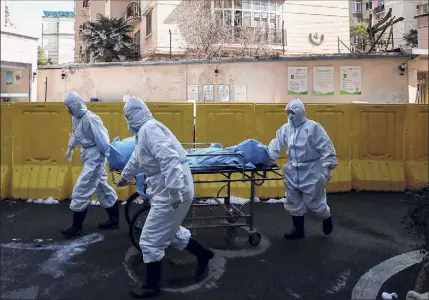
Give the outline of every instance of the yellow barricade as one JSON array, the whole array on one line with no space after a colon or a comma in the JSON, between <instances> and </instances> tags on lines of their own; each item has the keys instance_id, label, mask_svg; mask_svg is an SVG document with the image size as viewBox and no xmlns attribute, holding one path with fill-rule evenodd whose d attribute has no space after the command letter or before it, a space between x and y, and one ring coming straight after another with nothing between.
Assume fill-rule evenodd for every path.
<instances>
[{"instance_id":1,"label":"yellow barricade","mask_svg":"<svg viewBox=\"0 0 429 300\"><path fill-rule=\"evenodd\" d=\"M67 147L68 132L71 125L67 112L63 104L51 103L38 104L34 103L14 103L12 106L12 130L13 134L12 143L12 153L13 151L12 164L13 169L12 176L12 197L20 199L37 198L41 198L45 199L51 196L56 199L64 199L68 197L67 184L69 181L69 170L64 157Z\"/></svg>"},{"instance_id":2,"label":"yellow barricade","mask_svg":"<svg viewBox=\"0 0 429 300\"><path fill-rule=\"evenodd\" d=\"M351 129L352 135L352 153L351 157L352 179L352 187L358 190L381 191L405 191L404 162L404 131L405 105L378 105L354 104L352 107L352 125Z\"/></svg>"},{"instance_id":3,"label":"yellow barricade","mask_svg":"<svg viewBox=\"0 0 429 300\"><path fill-rule=\"evenodd\" d=\"M428 171L428 162L429 158L428 143L428 137L429 133L428 126L428 105L408 105L406 108L405 133L405 175L407 188L415 189L429 186Z\"/></svg>"},{"instance_id":4,"label":"yellow barricade","mask_svg":"<svg viewBox=\"0 0 429 300\"><path fill-rule=\"evenodd\" d=\"M333 172L332 180L327 184L327 192L343 192L351 190L352 186L350 163L350 136L349 132L350 128L350 121L351 117L349 104L309 104L305 106L308 118L320 123L326 130L334 145L336 150L338 166Z\"/></svg>"},{"instance_id":5,"label":"yellow barricade","mask_svg":"<svg viewBox=\"0 0 429 300\"><path fill-rule=\"evenodd\" d=\"M158 120L164 124L174 133L178 140L182 143L192 143L194 139L194 124L193 107L193 103L158 103L148 102L147 104L152 113L154 118Z\"/></svg>"},{"instance_id":6,"label":"yellow barricade","mask_svg":"<svg viewBox=\"0 0 429 300\"><path fill-rule=\"evenodd\" d=\"M2 103L0 108L1 110L1 149L0 155L1 161L0 165L1 167L0 198L2 199L7 198L11 196L11 183L12 161L12 117L11 104L7 103Z\"/></svg>"},{"instance_id":7,"label":"yellow barricade","mask_svg":"<svg viewBox=\"0 0 429 300\"><path fill-rule=\"evenodd\" d=\"M220 143L225 147L234 145L246 139L253 138L254 132L254 105L246 103L227 104L217 103L200 103L196 105L196 126L195 141L198 143L212 143L210 142ZM196 184L195 190L197 196L214 196L224 184L209 183L211 184ZM248 192L250 189L249 183L240 183L231 184L231 194L238 197L248 197ZM194 180L211 180L223 177L216 175L197 175Z\"/></svg>"},{"instance_id":8,"label":"yellow barricade","mask_svg":"<svg viewBox=\"0 0 429 300\"><path fill-rule=\"evenodd\" d=\"M281 126L287 122L287 116L285 109L286 104L255 104L255 131L254 138L259 141L267 145L268 145L271 140L275 138L276 132ZM256 196L262 199L277 198L283 198L285 195L285 188L282 180L278 181L266 181L260 186L256 186ZM283 166L287 160L285 153L285 149L283 147L280 157L276 163L281 167L281 173L283 173ZM275 177L277 176L272 176L268 175L268 177Z\"/></svg>"}]
</instances>

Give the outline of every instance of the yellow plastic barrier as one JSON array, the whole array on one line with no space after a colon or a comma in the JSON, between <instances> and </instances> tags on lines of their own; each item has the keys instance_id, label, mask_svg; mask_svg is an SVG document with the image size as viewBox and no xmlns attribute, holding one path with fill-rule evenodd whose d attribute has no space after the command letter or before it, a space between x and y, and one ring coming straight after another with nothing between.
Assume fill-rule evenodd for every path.
<instances>
[{"instance_id":1,"label":"yellow plastic barrier","mask_svg":"<svg viewBox=\"0 0 429 300\"><path fill-rule=\"evenodd\" d=\"M378 191L405 191L404 162L404 126L405 110L406 106L402 105L375 105L357 104L352 106L352 125L351 129L352 135L352 153L351 157L352 179L352 187L357 190Z\"/></svg>"},{"instance_id":2,"label":"yellow plastic barrier","mask_svg":"<svg viewBox=\"0 0 429 300\"><path fill-rule=\"evenodd\" d=\"M351 190L352 186L350 163L350 134L349 134L351 114L350 113L350 104L309 104L305 106L308 118L318 122L325 128L335 147L337 158L338 166L333 172L332 180L327 184L327 192L342 192Z\"/></svg>"},{"instance_id":3,"label":"yellow plastic barrier","mask_svg":"<svg viewBox=\"0 0 429 300\"><path fill-rule=\"evenodd\" d=\"M220 143L225 147L234 145L246 139L253 138L254 132L254 105L246 103L227 104L217 103L200 103L196 105L196 130L195 139L197 143L208 143L213 142ZM197 196L211 196L217 193L219 189L223 184L218 184L212 183L210 184L196 184L195 190ZM231 194L240 197L248 197L249 185L248 183L233 183ZM211 175L197 175L194 180L212 180L216 178L221 178L221 176Z\"/></svg>"},{"instance_id":4,"label":"yellow plastic barrier","mask_svg":"<svg viewBox=\"0 0 429 300\"><path fill-rule=\"evenodd\" d=\"M287 115L285 111L285 104L255 104L255 131L254 138L259 141L267 145L268 145L271 140L275 138L276 132L281 126L287 122ZM279 181L266 181L260 186L256 186L256 194L260 199L275 198L281 198L285 196L285 189L283 181ZM283 173L283 166L286 162L287 158L285 155L285 149L282 149L280 157L276 163L281 167L281 173ZM277 176L272 176L268 175L268 177L275 177Z\"/></svg>"},{"instance_id":5,"label":"yellow plastic barrier","mask_svg":"<svg viewBox=\"0 0 429 300\"><path fill-rule=\"evenodd\" d=\"M1 169L0 196L1 199L7 198L11 196L11 183L12 161L12 117L11 104L2 103L0 108L1 110L1 149L0 155L1 161L0 165Z\"/></svg>"},{"instance_id":6,"label":"yellow plastic barrier","mask_svg":"<svg viewBox=\"0 0 429 300\"><path fill-rule=\"evenodd\" d=\"M13 154L12 161L13 172L12 173L12 196L19 199L38 198L47 198L51 196L57 199L63 199L68 197L67 184L69 181L69 169L66 163L64 155L67 147L67 142L70 125L70 119L68 116L63 104L49 103L40 104L32 103L14 103L12 106L12 130L13 134L12 145L12 150Z\"/></svg>"},{"instance_id":7,"label":"yellow plastic barrier","mask_svg":"<svg viewBox=\"0 0 429 300\"><path fill-rule=\"evenodd\" d=\"M174 133L178 140L182 143L192 143L194 139L194 124L193 107L193 103L158 103L148 102L147 104L152 113L155 118L164 124Z\"/></svg>"},{"instance_id":8,"label":"yellow plastic barrier","mask_svg":"<svg viewBox=\"0 0 429 300\"><path fill-rule=\"evenodd\" d=\"M407 188L415 189L429 186L428 171L428 162L429 158L428 143L428 137L429 133L428 126L428 105L408 105L406 108L405 133L405 170L406 184Z\"/></svg>"}]
</instances>

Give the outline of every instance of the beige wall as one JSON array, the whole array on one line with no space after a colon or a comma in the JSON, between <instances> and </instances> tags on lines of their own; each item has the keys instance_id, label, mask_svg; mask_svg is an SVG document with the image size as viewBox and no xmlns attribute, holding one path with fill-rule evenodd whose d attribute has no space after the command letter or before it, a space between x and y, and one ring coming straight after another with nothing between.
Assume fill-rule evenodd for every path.
<instances>
[{"instance_id":1,"label":"beige wall","mask_svg":"<svg viewBox=\"0 0 429 300\"><path fill-rule=\"evenodd\" d=\"M75 69L74 74L67 71L65 80L61 79L61 69L39 69L39 78L38 101L44 101L45 88L43 84L46 76L48 81L47 101L62 101L66 92L74 90L81 94L84 98L97 97L102 101L120 101L123 94L134 94L138 96L147 98L151 101L187 101L187 84L200 84L200 102L202 97L202 84L215 84L215 94L217 98L217 84L231 84L231 95L229 99L233 99L233 85L247 84L247 102L285 102L295 97L287 94L287 66L308 66L308 85L309 95L299 96L305 102L337 102L348 103L354 101L366 101L372 103L407 103L409 98L408 83L408 76L399 74L398 65L407 62L408 58L391 58L385 59L331 60L302 61L241 62L212 64L166 64L154 65L144 64L136 66L89 67ZM312 66L333 66L335 70L335 96L312 96ZM349 96L339 95L339 66L362 66L362 96ZM219 71L217 77L214 72L216 65Z\"/></svg>"},{"instance_id":2,"label":"beige wall","mask_svg":"<svg viewBox=\"0 0 429 300\"><path fill-rule=\"evenodd\" d=\"M146 16L142 16L140 24L141 36L141 54L143 57L151 54L157 47L158 23L158 6L156 0L144 0L141 4L141 10L143 14L148 7L148 6L153 7L152 12L152 34L146 36Z\"/></svg>"}]
</instances>

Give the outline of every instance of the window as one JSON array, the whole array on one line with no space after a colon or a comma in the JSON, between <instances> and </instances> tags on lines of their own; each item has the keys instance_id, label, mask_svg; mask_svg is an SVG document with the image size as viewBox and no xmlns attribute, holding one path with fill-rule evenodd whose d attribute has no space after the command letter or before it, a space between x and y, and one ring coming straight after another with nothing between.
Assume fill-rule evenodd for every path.
<instances>
[{"instance_id":1,"label":"window","mask_svg":"<svg viewBox=\"0 0 429 300\"><path fill-rule=\"evenodd\" d=\"M372 9L372 1L368 2L366 2L365 5L366 10Z\"/></svg>"},{"instance_id":2,"label":"window","mask_svg":"<svg viewBox=\"0 0 429 300\"><path fill-rule=\"evenodd\" d=\"M352 6L352 9L353 13L360 13L361 11L361 3L358 3L354 2Z\"/></svg>"},{"instance_id":3,"label":"window","mask_svg":"<svg viewBox=\"0 0 429 300\"><path fill-rule=\"evenodd\" d=\"M225 10L224 13L225 25L229 26L232 25L232 15L230 10Z\"/></svg>"},{"instance_id":4,"label":"window","mask_svg":"<svg viewBox=\"0 0 429 300\"><path fill-rule=\"evenodd\" d=\"M85 8L89 8L90 6L90 0L83 0L83 7Z\"/></svg>"},{"instance_id":5,"label":"window","mask_svg":"<svg viewBox=\"0 0 429 300\"><path fill-rule=\"evenodd\" d=\"M235 10L234 22L234 26L242 26L242 12L241 10L237 10L236 12Z\"/></svg>"},{"instance_id":6,"label":"window","mask_svg":"<svg viewBox=\"0 0 429 300\"><path fill-rule=\"evenodd\" d=\"M423 14L425 14L429 13L429 3L425 3L424 5L423 3Z\"/></svg>"},{"instance_id":7,"label":"window","mask_svg":"<svg viewBox=\"0 0 429 300\"><path fill-rule=\"evenodd\" d=\"M260 10L260 0L253 0L252 3L252 9L255 10Z\"/></svg>"},{"instance_id":8,"label":"window","mask_svg":"<svg viewBox=\"0 0 429 300\"><path fill-rule=\"evenodd\" d=\"M276 26L276 15L272 13L270 14L270 18L269 27L271 28L275 28Z\"/></svg>"},{"instance_id":9,"label":"window","mask_svg":"<svg viewBox=\"0 0 429 300\"><path fill-rule=\"evenodd\" d=\"M282 1L276 0L213 0L214 4L214 17L217 23L233 27L231 32L234 32L236 37L241 36L243 29L240 27L260 27L258 28L254 28L257 33L264 34L268 39L269 33L271 36L270 42L278 41L279 36L281 39L281 30L280 30L283 18L282 16L283 6Z\"/></svg>"},{"instance_id":10,"label":"window","mask_svg":"<svg viewBox=\"0 0 429 300\"><path fill-rule=\"evenodd\" d=\"M261 10L264 11L268 11L268 0L261 0Z\"/></svg>"},{"instance_id":11,"label":"window","mask_svg":"<svg viewBox=\"0 0 429 300\"><path fill-rule=\"evenodd\" d=\"M221 10L217 10L216 12L215 10L215 18L216 24L221 25L223 24L223 14Z\"/></svg>"},{"instance_id":12,"label":"window","mask_svg":"<svg viewBox=\"0 0 429 300\"><path fill-rule=\"evenodd\" d=\"M251 12L245 12L247 11L243 12L243 26L245 26L250 27L251 25Z\"/></svg>"},{"instance_id":13,"label":"window","mask_svg":"<svg viewBox=\"0 0 429 300\"><path fill-rule=\"evenodd\" d=\"M150 36L148 35L152 34L152 12L149 12L146 16L146 36Z\"/></svg>"},{"instance_id":14,"label":"window","mask_svg":"<svg viewBox=\"0 0 429 300\"><path fill-rule=\"evenodd\" d=\"M217 8L223 8L223 5L222 0L215 0L214 7Z\"/></svg>"}]
</instances>

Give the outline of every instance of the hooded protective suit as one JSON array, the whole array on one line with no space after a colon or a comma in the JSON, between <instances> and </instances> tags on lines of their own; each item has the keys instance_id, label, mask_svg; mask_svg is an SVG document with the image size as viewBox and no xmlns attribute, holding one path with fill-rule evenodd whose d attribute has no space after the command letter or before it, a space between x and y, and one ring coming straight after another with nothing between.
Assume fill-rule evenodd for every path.
<instances>
[{"instance_id":1,"label":"hooded protective suit","mask_svg":"<svg viewBox=\"0 0 429 300\"><path fill-rule=\"evenodd\" d=\"M290 113L288 117L289 122L283 125L276 133L276 138L271 141L269 145L269 152L271 160L276 160L279 156L282 147L286 145L286 153L288 157L288 161L284 167L285 183L287 195L285 206L286 210L293 216L299 217L304 215L308 209L316 213L323 219L330 217L330 209L326 202L326 192L325 187L327 182L331 177L331 170L337 166L336 153L332 142L323 127L318 123L312 120L306 118L304 105L299 99L295 99L287 105L286 110L294 112L295 114Z\"/></svg>"},{"instance_id":2,"label":"hooded protective suit","mask_svg":"<svg viewBox=\"0 0 429 300\"><path fill-rule=\"evenodd\" d=\"M140 245L145 263L160 261L164 256L165 249L170 245L182 251L188 244L191 235L189 231L181 225L188 212L194 196L193 180L190 168L186 160L186 153L181 144L167 127L153 118L151 112L143 101L136 97L129 97L124 107L124 113L128 123L128 127L132 133L136 135L136 147L128 163L122 172L121 177L127 180L131 180L139 173L145 173L147 177L148 188L147 193L150 199L151 207L140 238Z\"/></svg>"},{"instance_id":3,"label":"hooded protective suit","mask_svg":"<svg viewBox=\"0 0 429 300\"><path fill-rule=\"evenodd\" d=\"M66 156L67 160L71 161L72 151L79 145L81 149L81 159L83 163L83 169L73 189L70 207L73 211L82 211L86 209L89 203L91 196L95 193L103 207L108 208L113 206L117 199L117 195L114 189L108 185L107 179L107 175L105 170L110 142L108 132L99 116L89 111L81 97L75 92L71 92L65 98L64 103L72 117L72 134L69 140L67 153Z\"/></svg>"}]
</instances>

